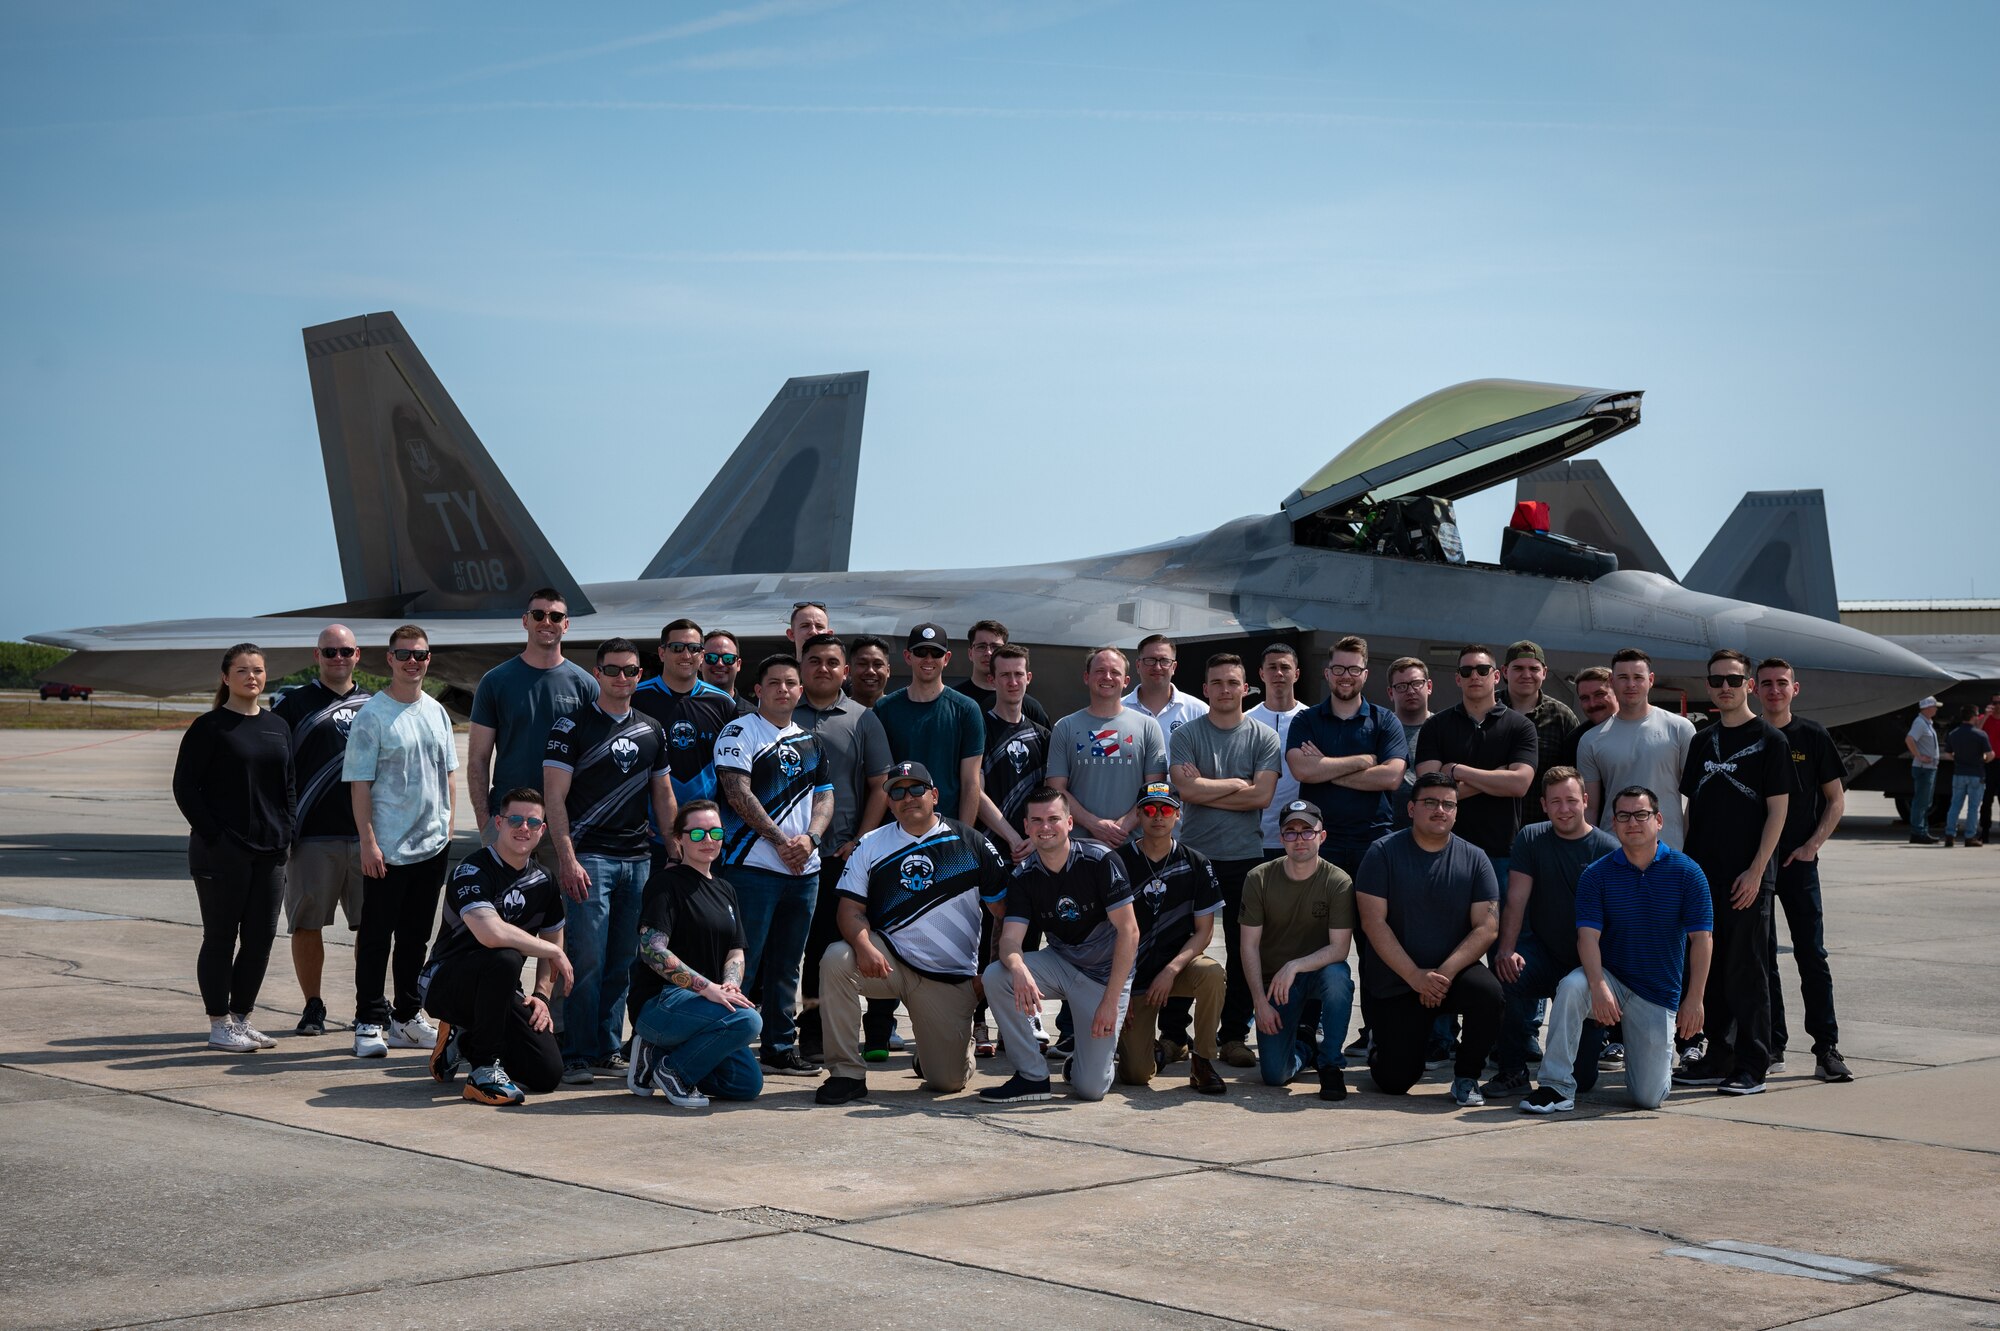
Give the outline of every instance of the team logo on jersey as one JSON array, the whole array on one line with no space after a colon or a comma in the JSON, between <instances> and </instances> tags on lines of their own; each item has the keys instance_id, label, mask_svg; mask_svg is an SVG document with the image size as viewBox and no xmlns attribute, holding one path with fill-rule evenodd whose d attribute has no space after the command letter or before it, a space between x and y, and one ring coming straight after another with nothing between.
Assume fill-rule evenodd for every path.
<instances>
[{"instance_id":1,"label":"team logo on jersey","mask_svg":"<svg viewBox=\"0 0 2000 1331\"><path fill-rule=\"evenodd\" d=\"M677 749L686 749L693 746L698 734L692 723L682 720L673 723L669 733L670 744Z\"/></svg>"},{"instance_id":2,"label":"team logo on jersey","mask_svg":"<svg viewBox=\"0 0 2000 1331\"><path fill-rule=\"evenodd\" d=\"M1092 732L1087 741L1089 754L1094 757L1116 757L1122 752L1118 730L1114 727ZM1080 750L1085 746L1079 745Z\"/></svg>"},{"instance_id":3,"label":"team logo on jersey","mask_svg":"<svg viewBox=\"0 0 2000 1331\"><path fill-rule=\"evenodd\" d=\"M780 771L788 779L798 776L804 767L798 749L790 744L780 744L776 750L776 757Z\"/></svg>"},{"instance_id":4,"label":"team logo on jersey","mask_svg":"<svg viewBox=\"0 0 2000 1331\"><path fill-rule=\"evenodd\" d=\"M1055 914L1062 921L1073 923L1079 920L1083 912L1081 906L1072 898L1064 896L1055 903Z\"/></svg>"},{"instance_id":5,"label":"team logo on jersey","mask_svg":"<svg viewBox=\"0 0 2000 1331\"><path fill-rule=\"evenodd\" d=\"M609 751L612 758L622 773L628 773L636 762L639 754L639 748L633 740L626 736L619 736L611 742Z\"/></svg>"},{"instance_id":6,"label":"team logo on jersey","mask_svg":"<svg viewBox=\"0 0 2000 1331\"><path fill-rule=\"evenodd\" d=\"M461 863L454 871L452 876L454 879L472 877L477 875L479 871L478 866L470 860Z\"/></svg>"},{"instance_id":7,"label":"team logo on jersey","mask_svg":"<svg viewBox=\"0 0 2000 1331\"><path fill-rule=\"evenodd\" d=\"M412 473L422 482L435 483L442 474L442 470L432 453L429 441L420 435L413 434L405 437L403 442Z\"/></svg>"},{"instance_id":8,"label":"team logo on jersey","mask_svg":"<svg viewBox=\"0 0 2000 1331\"><path fill-rule=\"evenodd\" d=\"M1019 739L1012 739L1003 747L1003 753L1017 774L1024 769L1030 758L1028 746Z\"/></svg>"},{"instance_id":9,"label":"team logo on jersey","mask_svg":"<svg viewBox=\"0 0 2000 1331\"><path fill-rule=\"evenodd\" d=\"M933 861L927 856L920 853L905 857L900 866L900 873L903 889L911 894L923 892L931 886L934 879L935 869Z\"/></svg>"},{"instance_id":10,"label":"team logo on jersey","mask_svg":"<svg viewBox=\"0 0 2000 1331\"><path fill-rule=\"evenodd\" d=\"M567 717L562 717L555 722L553 728L558 733L570 733L575 727L575 722L573 718Z\"/></svg>"},{"instance_id":11,"label":"team logo on jersey","mask_svg":"<svg viewBox=\"0 0 2000 1331\"><path fill-rule=\"evenodd\" d=\"M1167 890L1167 884L1160 878L1154 877L1145 884L1141 891L1148 901L1156 906L1164 896Z\"/></svg>"},{"instance_id":12,"label":"team logo on jersey","mask_svg":"<svg viewBox=\"0 0 2000 1331\"><path fill-rule=\"evenodd\" d=\"M723 728L720 734L719 738L732 738L742 734L742 725L737 722L731 722Z\"/></svg>"},{"instance_id":13,"label":"team logo on jersey","mask_svg":"<svg viewBox=\"0 0 2000 1331\"><path fill-rule=\"evenodd\" d=\"M514 918L524 912L527 904L524 894L516 888L509 890L503 897L499 907L504 917Z\"/></svg>"}]
</instances>

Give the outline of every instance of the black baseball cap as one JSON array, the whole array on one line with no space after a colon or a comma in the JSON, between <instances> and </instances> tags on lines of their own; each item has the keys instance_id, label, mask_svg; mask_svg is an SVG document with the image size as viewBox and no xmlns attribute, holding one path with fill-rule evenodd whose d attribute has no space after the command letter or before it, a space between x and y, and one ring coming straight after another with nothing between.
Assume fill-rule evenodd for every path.
<instances>
[{"instance_id":1,"label":"black baseball cap","mask_svg":"<svg viewBox=\"0 0 2000 1331\"><path fill-rule=\"evenodd\" d=\"M906 642L906 648L913 649L919 646L932 646L949 651L949 640L946 631L942 626L932 622L918 623L911 631Z\"/></svg>"},{"instance_id":2,"label":"black baseball cap","mask_svg":"<svg viewBox=\"0 0 2000 1331\"><path fill-rule=\"evenodd\" d=\"M1312 802L1301 799L1290 802L1282 810L1279 824L1281 827L1287 823L1297 820L1305 820L1317 827L1325 826L1322 811Z\"/></svg>"},{"instance_id":3,"label":"black baseball cap","mask_svg":"<svg viewBox=\"0 0 2000 1331\"><path fill-rule=\"evenodd\" d=\"M885 778L884 789L888 789L903 781L918 781L928 786L932 786L936 784L925 766L921 763L913 761L903 761L892 765Z\"/></svg>"}]
</instances>

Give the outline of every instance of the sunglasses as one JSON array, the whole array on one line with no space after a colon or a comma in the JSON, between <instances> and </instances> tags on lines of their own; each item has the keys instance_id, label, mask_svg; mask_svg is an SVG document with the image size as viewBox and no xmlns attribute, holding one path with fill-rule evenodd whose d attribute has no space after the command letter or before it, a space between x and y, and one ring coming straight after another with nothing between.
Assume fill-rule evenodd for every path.
<instances>
[{"instance_id":1,"label":"sunglasses","mask_svg":"<svg viewBox=\"0 0 2000 1331\"><path fill-rule=\"evenodd\" d=\"M724 832L721 827L714 828L692 828L684 829L681 835L693 842L699 842L706 840L720 842L724 840Z\"/></svg>"},{"instance_id":2,"label":"sunglasses","mask_svg":"<svg viewBox=\"0 0 2000 1331\"><path fill-rule=\"evenodd\" d=\"M1490 663L1483 664L1461 665L1457 668L1458 677L1463 679L1477 677L1482 677L1494 673L1496 667Z\"/></svg>"},{"instance_id":3,"label":"sunglasses","mask_svg":"<svg viewBox=\"0 0 2000 1331\"><path fill-rule=\"evenodd\" d=\"M509 827L518 829L524 826L531 830L539 830L545 826L545 820L539 817L517 814L509 814L500 816Z\"/></svg>"},{"instance_id":4,"label":"sunglasses","mask_svg":"<svg viewBox=\"0 0 2000 1331\"><path fill-rule=\"evenodd\" d=\"M700 653L702 649L698 642L670 642L662 645L662 650L676 655Z\"/></svg>"},{"instance_id":5,"label":"sunglasses","mask_svg":"<svg viewBox=\"0 0 2000 1331\"><path fill-rule=\"evenodd\" d=\"M627 665L614 665L598 664L597 671L608 678L638 678L643 672L643 667L637 664Z\"/></svg>"},{"instance_id":6,"label":"sunglasses","mask_svg":"<svg viewBox=\"0 0 2000 1331\"><path fill-rule=\"evenodd\" d=\"M566 611L558 610L531 609L526 613L536 623L545 622L560 623L565 621L568 617Z\"/></svg>"},{"instance_id":7,"label":"sunglasses","mask_svg":"<svg viewBox=\"0 0 2000 1331\"><path fill-rule=\"evenodd\" d=\"M321 647L317 650L321 657L329 660L353 658L358 654L358 649L354 647Z\"/></svg>"},{"instance_id":8,"label":"sunglasses","mask_svg":"<svg viewBox=\"0 0 2000 1331\"><path fill-rule=\"evenodd\" d=\"M1454 800L1445 800L1433 797L1423 797L1415 802L1428 809L1443 811L1455 811L1458 806L1458 802Z\"/></svg>"},{"instance_id":9,"label":"sunglasses","mask_svg":"<svg viewBox=\"0 0 2000 1331\"><path fill-rule=\"evenodd\" d=\"M737 653L719 653L710 651L704 653L704 660L711 665L734 665L741 659Z\"/></svg>"},{"instance_id":10,"label":"sunglasses","mask_svg":"<svg viewBox=\"0 0 2000 1331\"><path fill-rule=\"evenodd\" d=\"M801 601L793 603L792 609L795 614L800 609L812 608L824 611L827 609L826 603L815 601Z\"/></svg>"},{"instance_id":11,"label":"sunglasses","mask_svg":"<svg viewBox=\"0 0 2000 1331\"><path fill-rule=\"evenodd\" d=\"M1740 673L1707 675L1707 684L1712 688L1740 688L1745 684L1749 677Z\"/></svg>"},{"instance_id":12,"label":"sunglasses","mask_svg":"<svg viewBox=\"0 0 2000 1331\"><path fill-rule=\"evenodd\" d=\"M1139 806L1139 810L1144 817L1158 817L1170 814L1176 814L1180 811L1177 806L1164 803L1144 803Z\"/></svg>"},{"instance_id":13,"label":"sunglasses","mask_svg":"<svg viewBox=\"0 0 2000 1331\"><path fill-rule=\"evenodd\" d=\"M390 650L390 656L398 662L406 662L411 661L426 662L430 659L432 654L430 650L424 649L395 648Z\"/></svg>"},{"instance_id":14,"label":"sunglasses","mask_svg":"<svg viewBox=\"0 0 2000 1331\"><path fill-rule=\"evenodd\" d=\"M946 650L931 646L920 646L909 650L912 656L924 659L943 659L947 654Z\"/></svg>"},{"instance_id":15,"label":"sunglasses","mask_svg":"<svg viewBox=\"0 0 2000 1331\"><path fill-rule=\"evenodd\" d=\"M933 786L920 783L904 783L887 792L889 799L895 801L917 798L932 790Z\"/></svg>"}]
</instances>

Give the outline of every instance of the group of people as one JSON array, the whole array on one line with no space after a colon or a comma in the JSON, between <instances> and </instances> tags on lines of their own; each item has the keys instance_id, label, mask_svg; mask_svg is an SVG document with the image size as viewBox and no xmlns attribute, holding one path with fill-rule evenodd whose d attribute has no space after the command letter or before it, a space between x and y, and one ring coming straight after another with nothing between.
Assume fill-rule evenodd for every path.
<instances>
[{"instance_id":1,"label":"group of people","mask_svg":"<svg viewBox=\"0 0 2000 1331\"><path fill-rule=\"evenodd\" d=\"M907 1010L918 1075L933 1092L963 1090L980 1059L1005 1052L1012 1076L979 1091L989 1103L1103 1097L1115 1082L1143 1086L1185 1060L1194 1093L1225 1093L1224 1066L1280 1086L1312 1073L1322 1100L1345 1100L1350 1058L1393 1096L1449 1063L1457 1104L1517 1097L1524 1112L1558 1113L1621 1061L1632 1100L1655 1107L1673 1083L1755 1094L1786 1055L1773 906L1788 918L1818 1077L1845 1082L1822 926L1817 856L1842 816L1842 765L1824 728L1791 712L1802 685L1790 664L1718 650L1707 665L1716 722L1705 729L1651 704L1652 662L1636 648L1574 677L1582 718L1544 691L1548 666L1533 641L1457 653L1458 703L1434 714L1430 664L1405 656L1388 667L1388 708L1367 700L1368 643L1342 637L1324 662L1325 700L1302 704L1297 650L1274 643L1254 666L1263 700L1249 709L1251 665L1232 653L1204 660L1198 697L1177 688L1177 644L1156 633L1127 653L1106 645L1085 658L1086 706L1053 722L1032 695L1031 654L992 619L971 626L967 678L947 684L954 644L941 624L917 624L901 647L909 684L892 692L889 642L834 635L825 604L794 606L783 651L748 665L734 636L676 618L659 635L656 676L630 639L600 642L589 670L564 657L565 599L548 588L529 597L523 651L483 676L472 703L466 796L480 816L480 849L449 865L457 760L448 713L423 688L431 646L416 624L390 634L382 692L357 687L358 643L337 623L318 635L316 677L264 712L264 656L250 643L226 653L215 707L190 726L174 774L205 931L197 970L214 1048L245 1052L275 1043L250 1022L283 905L304 1004L298 1034L326 1033L322 933L341 912L357 932L353 1053L428 1048L433 1075L478 1103L505 1104L609 1075L685 1108L758 1096L767 1074L819 1078L818 1104L863 1100Z\"/></svg>"},{"instance_id":2,"label":"group of people","mask_svg":"<svg viewBox=\"0 0 2000 1331\"><path fill-rule=\"evenodd\" d=\"M1983 710L1966 703L1957 708L1956 724L1941 737L1934 721L1941 707L1937 697L1924 697L1904 741L1912 762L1912 789L1909 818L1912 844L1954 846L1955 839L1970 848L1982 847L1990 834L1993 808L2000 795L2000 761L1996 761L1996 750L2000 750L2000 696L1994 696ZM1941 822L1942 838L1931 835L1930 822L1942 758L1951 760L1952 772Z\"/></svg>"}]
</instances>

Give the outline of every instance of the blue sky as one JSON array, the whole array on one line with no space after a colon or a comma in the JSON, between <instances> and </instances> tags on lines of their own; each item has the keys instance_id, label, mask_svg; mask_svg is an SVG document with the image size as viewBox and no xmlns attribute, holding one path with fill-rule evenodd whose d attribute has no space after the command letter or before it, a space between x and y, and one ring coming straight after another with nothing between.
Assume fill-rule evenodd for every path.
<instances>
[{"instance_id":1,"label":"blue sky","mask_svg":"<svg viewBox=\"0 0 2000 1331\"><path fill-rule=\"evenodd\" d=\"M973 565L1116 550L1266 510L1376 419L1444 384L1491 374L1648 391L1643 426L1597 451L1673 564L1684 571L1745 489L1825 488L1843 597L2000 595L1986 477L1994 450L1984 407L1997 355L1995 5L944 4L753 0L559 13L544 5L9 6L0 56L0 431L10 498L0 549L12 577L0 633L191 615L264 613L342 596L299 328L393 308L579 580L635 576L788 374L872 370L854 566ZM1492 558L1512 489L1460 504L1472 553Z\"/></svg>"}]
</instances>

